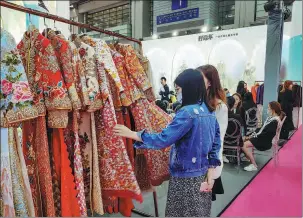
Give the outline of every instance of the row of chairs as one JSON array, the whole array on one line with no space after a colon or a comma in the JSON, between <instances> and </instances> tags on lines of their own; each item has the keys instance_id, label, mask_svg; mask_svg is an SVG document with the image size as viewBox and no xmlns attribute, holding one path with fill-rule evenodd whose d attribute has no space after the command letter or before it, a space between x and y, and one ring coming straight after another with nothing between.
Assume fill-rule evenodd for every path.
<instances>
[{"instance_id":1,"label":"row of chairs","mask_svg":"<svg viewBox=\"0 0 303 218\"><path fill-rule=\"evenodd\" d=\"M232 157L237 159L238 172L240 168L241 158L240 136L241 137L242 137L241 130L241 125L239 121L235 119L229 118L228 121L228 125L230 125L234 126L235 131L233 133L225 135L225 139L223 148L226 153L225 157ZM278 150L279 150L278 146L280 135L281 130L284 122L285 122L286 116L285 116L282 121L279 122L277 127L276 134L272 141L272 157L275 161L275 165L277 165L278 161ZM246 115L247 135L253 133L257 128L258 119L251 115L258 112L254 110L256 108L252 108L251 110L246 111ZM253 153L254 155L254 147L252 147ZM233 145L237 144L237 146Z\"/></svg>"}]
</instances>

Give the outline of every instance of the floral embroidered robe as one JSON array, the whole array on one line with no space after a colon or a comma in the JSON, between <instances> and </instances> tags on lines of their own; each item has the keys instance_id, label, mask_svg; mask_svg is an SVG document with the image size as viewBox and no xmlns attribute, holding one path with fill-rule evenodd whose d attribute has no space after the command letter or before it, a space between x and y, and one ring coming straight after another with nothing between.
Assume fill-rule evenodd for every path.
<instances>
[{"instance_id":1,"label":"floral embroidered robe","mask_svg":"<svg viewBox=\"0 0 303 218\"><path fill-rule=\"evenodd\" d=\"M172 121L171 117L154 104L156 103L149 102L147 99L141 99L131 106L131 111L135 122L136 130L140 131L144 129L148 132L159 132L168 125ZM155 186L159 186L165 181L169 179L169 156L170 148L166 148L159 150L148 150L144 149L143 151L147 159L148 173L151 185ZM142 149L137 149L137 152L141 150ZM144 183L147 181L141 181Z\"/></svg>"},{"instance_id":2,"label":"floral embroidered robe","mask_svg":"<svg viewBox=\"0 0 303 218\"><path fill-rule=\"evenodd\" d=\"M0 92L1 98L1 168L1 189L0 216L6 217L21 216L35 216L34 204L30 187L29 180L20 143L20 139L17 135L17 128L9 127L18 125L22 121L32 119L38 116L38 111L33 105L33 95L30 90L24 68L21 61L18 50L16 48L16 43L12 35L8 32L1 28L1 88Z\"/></svg>"},{"instance_id":3,"label":"floral embroidered robe","mask_svg":"<svg viewBox=\"0 0 303 218\"><path fill-rule=\"evenodd\" d=\"M108 80L110 76L115 82L118 89L123 90L116 68L112 65L113 63L109 48L104 41L98 40L96 43L95 49L97 56L97 70L101 83L100 85L103 98L104 106L100 111L95 112L96 120L96 127L100 170L102 194L103 199L106 200L116 197L127 198L132 198L142 203L142 195L138 184L122 138L114 135L112 129L117 123L114 107L110 92Z\"/></svg>"},{"instance_id":4,"label":"floral embroidered robe","mask_svg":"<svg viewBox=\"0 0 303 218\"><path fill-rule=\"evenodd\" d=\"M48 40L49 38L54 49L60 68L66 87L68 91L69 97L71 101L73 108L73 110L76 110L81 109L81 103L76 89L75 86L74 74L72 64L72 56L71 49L68 42L56 35L55 31L51 30L47 33Z\"/></svg>"},{"instance_id":5,"label":"floral embroidered robe","mask_svg":"<svg viewBox=\"0 0 303 218\"><path fill-rule=\"evenodd\" d=\"M34 104L37 106L40 117L32 121L27 121L23 123L23 148L25 159L29 173L36 212L37 216L55 216L54 199L52 185L52 178L50 164L49 148L47 138L46 119L45 121L46 110L48 110L48 126L52 128L66 128L68 121L68 112L72 107L64 81L53 49L49 40L41 35L35 27L33 29L25 33L23 39L17 46L22 58L22 62L25 67L30 87L34 96Z\"/></svg>"},{"instance_id":6,"label":"floral embroidered robe","mask_svg":"<svg viewBox=\"0 0 303 218\"><path fill-rule=\"evenodd\" d=\"M81 41L81 39L77 38L74 41L74 42L78 49L79 54L83 64L85 77L86 77L87 90L89 98L89 105L87 109L88 112L93 112L101 108L103 104L102 101L102 97L100 92L98 78L96 72L96 62L95 53L94 49L90 46Z\"/></svg>"},{"instance_id":7,"label":"floral embroidered robe","mask_svg":"<svg viewBox=\"0 0 303 218\"><path fill-rule=\"evenodd\" d=\"M1 87L0 92L1 126L6 127L13 124L17 124L22 121L35 118L38 116L38 112L37 108L33 104L33 95L30 89L23 65L18 51L16 48L16 44L15 40L11 34L5 30L1 28Z\"/></svg>"},{"instance_id":8,"label":"floral embroidered robe","mask_svg":"<svg viewBox=\"0 0 303 218\"><path fill-rule=\"evenodd\" d=\"M51 41L52 45L55 50L57 58L58 58L65 83L68 89L69 93L73 106L73 111L69 115L69 122L67 128L64 129L64 141L68 149L69 154L69 159L71 163L73 175L74 175L75 183L77 191L77 198L79 206L81 216L87 216L87 211L85 195L84 191L83 172L82 158L81 156L79 140L78 129L78 111L76 110L83 108L85 106L85 102L80 100L77 93L84 94L85 89L84 89L83 85L86 87L84 74L82 64L77 50L75 45L66 41L63 36L56 35L54 31L50 30L47 34L47 36ZM53 172L53 182L57 183L58 179L54 178L54 175L57 176L57 172ZM57 214L60 215L61 203L57 208ZM75 54L72 53L73 51L70 45L74 46ZM62 200L57 196L56 200L61 202ZM57 190L57 193L61 195L60 190ZM84 80L84 84L80 83ZM58 187L54 187L55 190Z\"/></svg>"},{"instance_id":9,"label":"floral embroidered robe","mask_svg":"<svg viewBox=\"0 0 303 218\"><path fill-rule=\"evenodd\" d=\"M153 86L145 91L144 92L144 93L147 99L151 102L157 101L156 100L156 99L154 91L152 87L154 87L153 81L152 74L151 66L149 60L144 56L143 56L137 52L136 53L136 54L147 76L152 85Z\"/></svg>"},{"instance_id":10,"label":"floral embroidered robe","mask_svg":"<svg viewBox=\"0 0 303 218\"><path fill-rule=\"evenodd\" d=\"M136 55L135 51L131 45L127 45L119 44L116 47L117 51L123 55L125 59L126 67L127 70L129 75L131 75L134 80L136 84L142 91L146 91L146 90L151 88L151 85L147 76L137 56Z\"/></svg>"}]
</instances>

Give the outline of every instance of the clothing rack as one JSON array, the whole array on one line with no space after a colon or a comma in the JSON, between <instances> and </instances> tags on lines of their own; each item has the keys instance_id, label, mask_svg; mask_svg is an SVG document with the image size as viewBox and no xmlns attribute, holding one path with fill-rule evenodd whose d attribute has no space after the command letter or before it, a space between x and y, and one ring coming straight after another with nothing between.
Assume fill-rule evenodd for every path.
<instances>
[{"instance_id":1,"label":"clothing rack","mask_svg":"<svg viewBox=\"0 0 303 218\"><path fill-rule=\"evenodd\" d=\"M91 25L78 22L74 21L58 16L32 9L28 8L12 3L5 1L0 1L0 6L6 7L14 10L21 11L26 13L35 15L57 21L75 26L77 26L82 28L89 29L112 36L125 39L139 44L141 46L142 44L140 40L130 37L114 32L98 28Z\"/></svg>"},{"instance_id":2,"label":"clothing rack","mask_svg":"<svg viewBox=\"0 0 303 218\"><path fill-rule=\"evenodd\" d=\"M130 37L114 32L98 28L91 25L78 22L71 20L58 16L32 9L21 6L10 2L4 1L0 1L0 6L27 13L50 19L56 21L64 23L82 28L93 30L97 32L103 33L111 36L120 38L137 43L141 48L142 44L141 41L137 39ZM153 195L155 214L156 217L159 217L158 210L157 195L156 191L153 191ZM133 209L132 212L139 215L146 217L152 217L154 216L143 212L136 209Z\"/></svg>"}]
</instances>

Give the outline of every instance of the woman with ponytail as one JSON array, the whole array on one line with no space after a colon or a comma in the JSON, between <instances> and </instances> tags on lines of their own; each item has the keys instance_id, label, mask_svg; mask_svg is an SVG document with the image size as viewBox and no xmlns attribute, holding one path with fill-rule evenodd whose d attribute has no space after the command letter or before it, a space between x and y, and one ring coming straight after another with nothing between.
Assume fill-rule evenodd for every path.
<instances>
[{"instance_id":1,"label":"woman with ponytail","mask_svg":"<svg viewBox=\"0 0 303 218\"><path fill-rule=\"evenodd\" d=\"M260 151L265 151L271 149L272 145L272 141L276 134L276 132L278 125L283 119L285 117L285 113L282 111L281 106L278 102L274 101L273 101L269 103L268 107L267 112L269 116L266 120L262 128L256 130L251 136L247 138L242 149L248 159L250 160L251 164L248 166L244 168L244 170L249 171L256 171L258 168L253 155L249 148L253 147Z\"/></svg>"}]
</instances>

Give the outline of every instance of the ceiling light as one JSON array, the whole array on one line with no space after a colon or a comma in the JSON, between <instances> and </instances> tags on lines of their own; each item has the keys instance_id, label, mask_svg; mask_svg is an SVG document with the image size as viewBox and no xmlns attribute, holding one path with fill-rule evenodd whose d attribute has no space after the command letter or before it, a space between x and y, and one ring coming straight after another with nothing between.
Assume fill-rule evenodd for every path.
<instances>
[{"instance_id":1,"label":"ceiling light","mask_svg":"<svg viewBox=\"0 0 303 218\"><path fill-rule=\"evenodd\" d=\"M157 33L156 35L155 33L152 37L153 39L157 39L158 37Z\"/></svg>"},{"instance_id":2,"label":"ceiling light","mask_svg":"<svg viewBox=\"0 0 303 218\"><path fill-rule=\"evenodd\" d=\"M172 34L172 36L177 36L178 34L177 30L176 32L175 30Z\"/></svg>"},{"instance_id":3,"label":"ceiling light","mask_svg":"<svg viewBox=\"0 0 303 218\"><path fill-rule=\"evenodd\" d=\"M201 28L202 33L203 32L207 32L208 30L207 26L205 26Z\"/></svg>"}]
</instances>

